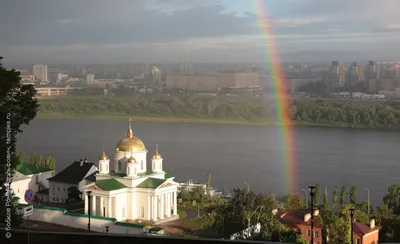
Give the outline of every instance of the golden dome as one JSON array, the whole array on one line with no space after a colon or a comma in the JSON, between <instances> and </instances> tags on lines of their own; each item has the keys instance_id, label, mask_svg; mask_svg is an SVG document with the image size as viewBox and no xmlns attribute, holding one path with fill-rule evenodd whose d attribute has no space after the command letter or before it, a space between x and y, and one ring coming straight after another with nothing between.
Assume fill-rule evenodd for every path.
<instances>
[{"instance_id":1,"label":"golden dome","mask_svg":"<svg viewBox=\"0 0 400 244\"><path fill-rule=\"evenodd\" d=\"M128 159L128 163L132 163L137 162L135 158L132 156Z\"/></svg>"},{"instance_id":2,"label":"golden dome","mask_svg":"<svg viewBox=\"0 0 400 244\"><path fill-rule=\"evenodd\" d=\"M109 159L107 155L106 156L104 149L104 145L103 148L102 155L100 156L100 160L105 160Z\"/></svg>"},{"instance_id":3,"label":"golden dome","mask_svg":"<svg viewBox=\"0 0 400 244\"><path fill-rule=\"evenodd\" d=\"M108 160L108 156L104 153L104 150L101 156L100 155L100 160Z\"/></svg>"},{"instance_id":4,"label":"golden dome","mask_svg":"<svg viewBox=\"0 0 400 244\"><path fill-rule=\"evenodd\" d=\"M156 152L153 156L153 159L157 159L162 157L160 153L158 151L158 144L156 144Z\"/></svg>"},{"instance_id":5,"label":"golden dome","mask_svg":"<svg viewBox=\"0 0 400 244\"><path fill-rule=\"evenodd\" d=\"M131 124L129 122L129 127L127 135L128 136L120 140L116 147L116 151L126 151L133 152L142 151L146 150L144 143L138 138L134 136L131 128Z\"/></svg>"}]
</instances>

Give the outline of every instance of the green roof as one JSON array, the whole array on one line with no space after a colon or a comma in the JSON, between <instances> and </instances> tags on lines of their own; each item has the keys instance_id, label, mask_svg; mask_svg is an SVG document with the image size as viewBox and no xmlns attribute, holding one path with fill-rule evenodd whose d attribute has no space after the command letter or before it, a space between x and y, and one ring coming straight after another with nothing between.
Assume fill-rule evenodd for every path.
<instances>
[{"instance_id":1,"label":"green roof","mask_svg":"<svg viewBox=\"0 0 400 244\"><path fill-rule=\"evenodd\" d=\"M35 165L28 164L21 162L23 163L18 164L15 170L24 175L31 175L40 173L44 172L53 171L52 169L48 169L40 167Z\"/></svg>"},{"instance_id":2,"label":"green roof","mask_svg":"<svg viewBox=\"0 0 400 244\"><path fill-rule=\"evenodd\" d=\"M139 173L136 175L140 176L144 176L148 175L153 174L152 170L147 170L147 171L143 173Z\"/></svg>"},{"instance_id":3,"label":"green roof","mask_svg":"<svg viewBox=\"0 0 400 244\"><path fill-rule=\"evenodd\" d=\"M121 189L126 188L126 186L115 179L108 179L104 180L100 180L96 181L96 185L97 185L101 188L106 191L112 191Z\"/></svg>"},{"instance_id":4,"label":"green roof","mask_svg":"<svg viewBox=\"0 0 400 244\"><path fill-rule=\"evenodd\" d=\"M112 171L110 172L106 175L120 177L125 177L126 175L127 174L120 173L114 172L116 171Z\"/></svg>"},{"instance_id":5,"label":"green roof","mask_svg":"<svg viewBox=\"0 0 400 244\"><path fill-rule=\"evenodd\" d=\"M148 178L145 180L136 187L141 188L148 188L155 189L157 188L166 181L165 179L149 178Z\"/></svg>"}]
</instances>

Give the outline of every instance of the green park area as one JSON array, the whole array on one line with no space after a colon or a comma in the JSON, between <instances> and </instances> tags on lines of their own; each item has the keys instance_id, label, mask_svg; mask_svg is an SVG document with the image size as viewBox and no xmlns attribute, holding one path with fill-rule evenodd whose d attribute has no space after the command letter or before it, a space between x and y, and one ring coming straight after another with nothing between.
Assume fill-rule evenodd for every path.
<instances>
[{"instance_id":1,"label":"green park area","mask_svg":"<svg viewBox=\"0 0 400 244\"><path fill-rule=\"evenodd\" d=\"M276 102L259 97L195 96L170 96L160 95L148 97L128 96L129 97L75 95L43 99L39 99L39 106L38 118L82 118L105 119L124 119L131 118L135 121L178 122L221 123L236 124L267 125L277 125L282 124L282 119L278 116ZM400 104L396 102L389 102L368 106L352 101L341 103L328 102L323 100L318 100L312 103L305 103L298 101L291 102L284 108L288 115L288 119L284 120L284 124L301 125L385 129L400 129Z\"/></svg>"}]
</instances>

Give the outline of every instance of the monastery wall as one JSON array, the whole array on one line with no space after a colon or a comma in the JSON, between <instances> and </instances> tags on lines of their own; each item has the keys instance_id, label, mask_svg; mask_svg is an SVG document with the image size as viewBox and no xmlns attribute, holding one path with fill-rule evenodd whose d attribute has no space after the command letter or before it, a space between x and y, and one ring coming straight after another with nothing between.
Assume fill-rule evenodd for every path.
<instances>
[{"instance_id":1,"label":"monastery wall","mask_svg":"<svg viewBox=\"0 0 400 244\"><path fill-rule=\"evenodd\" d=\"M33 213L29 218L31 220L49 223L81 229L88 229L88 215L70 212L65 209L61 208L50 207L41 205L33 204L34 208ZM118 234L139 234L143 233L143 228L144 226L122 222L117 222L116 219L99 216L91 216L91 231L98 232L105 232L105 227L109 225L109 233Z\"/></svg>"}]
</instances>

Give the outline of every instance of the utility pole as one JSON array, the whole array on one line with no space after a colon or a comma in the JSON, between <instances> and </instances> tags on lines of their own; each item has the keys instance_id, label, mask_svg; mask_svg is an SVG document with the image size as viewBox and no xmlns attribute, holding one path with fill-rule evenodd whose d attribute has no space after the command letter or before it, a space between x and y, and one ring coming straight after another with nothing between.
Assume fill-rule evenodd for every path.
<instances>
[{"instance_id":1,"label":"utility pole","mask_svg":"<svg viewBox=\"0 0 400 244\"><path fill-rule=\"evenodd\" d=\"M311 212L311 244L314 244L314 198L315 190L315 186L309 186L310 193L311 199L311 210L310 208Z\"/></svg>"}]
</instances>

